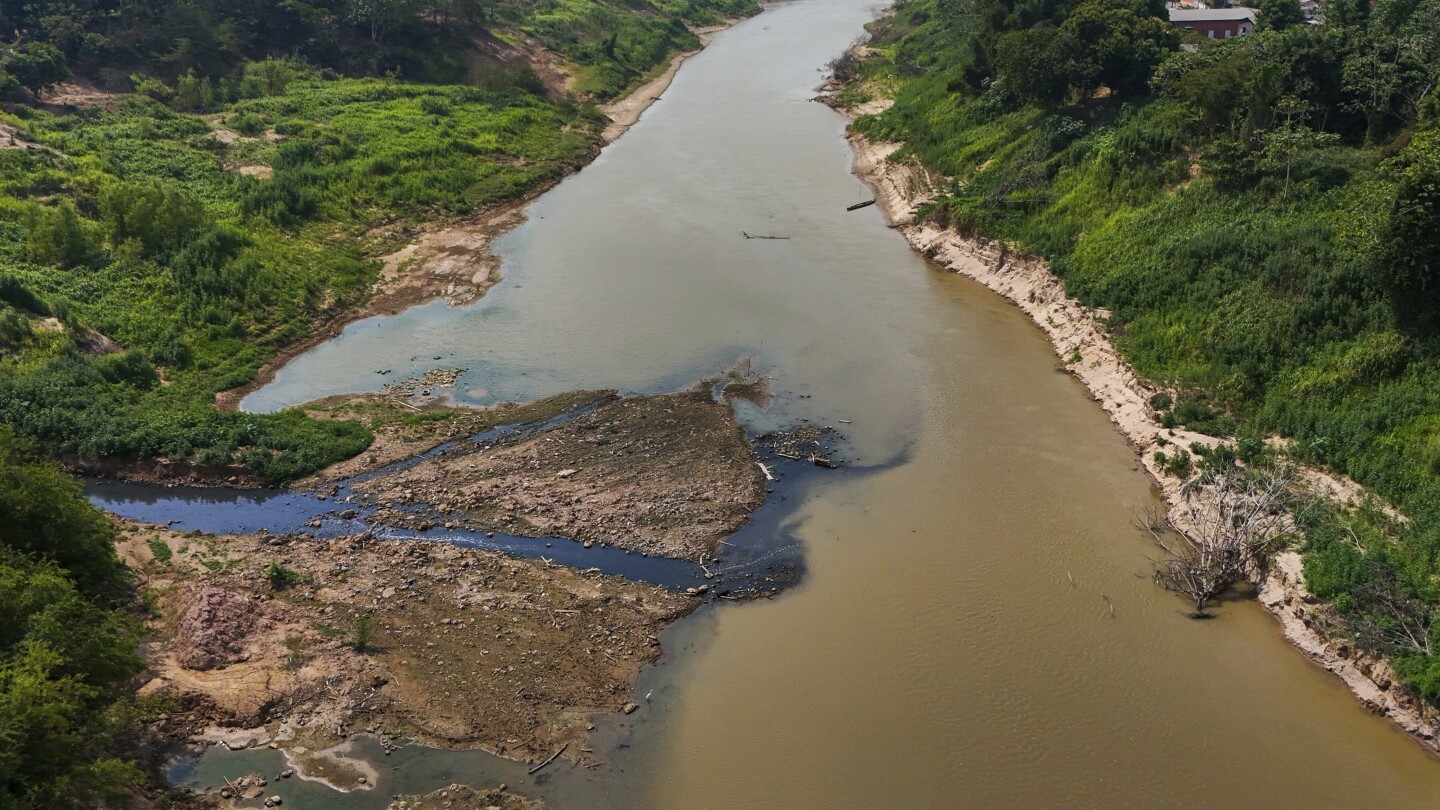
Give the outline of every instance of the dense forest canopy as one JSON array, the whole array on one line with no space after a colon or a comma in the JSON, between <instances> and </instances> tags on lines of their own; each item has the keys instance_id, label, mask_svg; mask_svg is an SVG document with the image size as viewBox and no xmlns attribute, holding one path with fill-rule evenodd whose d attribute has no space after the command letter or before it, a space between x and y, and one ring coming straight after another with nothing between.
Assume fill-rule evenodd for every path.
<instances>
[{"instance_id":1,"label":"dense forest canopy","mask_svg":"<svg viewBox=\"0 0 1440 810\"><path fill-rule=\"evenodd\" d=\"M894 97L892 108L856 122L862 134L907 144L898 159L912 158L949 180L946 192L923 213L938 221L1003 240L1046 257L1074 296L1107 312L1115 341L1140 373L1174 391L1154 403L1166 422L1231 437L1241 458L1263 460L1271 436L1286 437L1291 455L1347 473L1403 509L1399 520L1378 509L1308 511L1304 544L1308 585L1335 604L1360 642L1390 655L1401 675L1434 702L1440 697L1440 477L1440 101L1440 0L1330 0L1316 22L1306 22L1294 0L1263 2L1255 34L1228 39L1201 39L1173 28L1160 4L1138 0L902 0L894 15L874 24L871 57L845 69L854 77L841 100Z\"/></svg>"},{"instance_id":2,"label":"dense forest canopy","mask_svg":"<svg viewBox=\"0 0 1440 810\"><path fill-rule=\"evenodd\" d=\"M245 63L292 56L348 76L380 75L425 82L470 82L494 67L494 55L510 47L524 47L528 39L559 54L579 68L578 90L610 97L675 51L698 44L687 24L702 25L754 10L751 0L666 0L628 4L614 0L434 0L122 0L9 1L0 6L0 31L14 32L5 71L28 88L69 68L88 77L113 83L135 73L172 83L188 75L219 90L219 83L236 84Z\"/></svg>"},{"instance_id":3,"label":"dense forest canopy","mask_svg":"<svg viewBox=\"0 0 1440 810\"><path fill-rule=\"evenodd\" d=\"M120 796L143 779L135 762L113 756L115 737L136 714L134 700L127 692L130 678L142 669L136 646L139 624L128 611L130 596L127 575L113 548L114 530L105 516L82 498L78 485L53 464L44 461L7 429L0 426L0 809L84 806L97 797Z\"/></svg>"}]
</instances>

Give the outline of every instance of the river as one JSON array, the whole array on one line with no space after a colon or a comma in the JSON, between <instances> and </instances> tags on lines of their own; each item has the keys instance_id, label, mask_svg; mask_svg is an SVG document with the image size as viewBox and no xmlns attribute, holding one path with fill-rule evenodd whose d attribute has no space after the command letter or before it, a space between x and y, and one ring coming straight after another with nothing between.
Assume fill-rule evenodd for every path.
<instances>
[{"instance_id":1,"label":"river","mask_svg":"<svg viewBox=\"0 0 1440 810\"><path fill-rule=\"evenodd\" d=\"M1273 620L1250 600L1227 602L1211 622L1186 620L1181 603L1149 581L1151 546L1132 516L1156 499L1127 446L1019 311L974 283L940 272L912 253L874 207L847 214L845 206L870 197L851 169L842 117L811 100L826 62L845 48L877 10L872 0L794 0L728 30L684 66L662 100L591 165L531 206L529 222L499 242L506 280L472 307L432 304L352 324L341 336L296 359L243 406L266 411L334 393L379 388L378 370L462 366L461 399L479 404L597 386L640 392L672 390L747 358L774 380L775 406L741 413L757 429L806 417L845 428L862 471L808 481L789 490L783 527L803 543L806 569L802 583L774 599L708 608L668 631L664 662L641 676L642 711L604 721L595 741L610 765L590 773L563 769L539 787L510 775L514 790L541 794L561 808L1153 808L1245 803L1263 807L1394 807L1427 803L1440 793L1440 764L1352 699L1340 684L1285 645ZM477 761L435 752L442 780L473 781L492 775ZM377 794L433 788L405 767L382 776ZM787 239L744 239L742 231Z\"/></svg>"}]
</instances>

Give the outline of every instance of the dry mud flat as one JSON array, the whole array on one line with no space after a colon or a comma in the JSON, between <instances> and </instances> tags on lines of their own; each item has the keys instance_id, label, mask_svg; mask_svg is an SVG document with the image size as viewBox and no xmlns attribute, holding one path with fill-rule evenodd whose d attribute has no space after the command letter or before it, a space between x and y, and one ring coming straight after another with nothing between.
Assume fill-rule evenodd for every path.
<instances>
[{"instance_id":1,"label":"dry mud flat","mask_svg":"<svg viewBox=\"0 0 1440 810\"><path fill-rule=\"evenodd\" d=\"M392 525L423 528L430 524L535 537L563 537L653 555L694 560L713 555L720 540L737 531L764 501L764 477L746 437L726 404L716 402L706 388L679 393L623 399L605 391L543 400L526 411L511 409L508 418L533 420L569 412L569 420L538 432L520 432L481 442L465 441L416 464L357 483L352 489L383 508L378 521ZM401 457L450 437L462 423L468 433L480 425L464 422L468 409L448 409L461 424L438 420L431 431L400 421L378 426L374 462ZM353 464L334 471L349 475ZM340 413L364 416L342 406ZM409 507L429 507L417 513Z\"/></svg>"},{"instance_id":2,"label":"dry mud flat","mask_svg":"<svg viewBox=\"0 0 1440 810\"><path fill-rule=\"evenodd\" d=\"M499 790L477 790L461 785L453 785L422 796L401 796L391 803L388 810L541 810L542 806L539 802L522 798Z\"/></svg>"},{"instance_id":3,"label":"dry mud flat","mask_svg":"<svg viewBox=\"0 0 1440 810\"><path fill-rule=\"evenodd\" d=\"M572 756L581 760L587 713L621 710L628 702L638 667L658 657L658 630L699 604L699 598L621 579L444 544L350 538L322 541L267 536L198 537L133 525L124 544L126 556L159 604L145 652L154 676L142 691L207 706L188 731L198 738L240 748L273 743L287 753L302 777L322 779L346 790L374 780L362 764L326 754L355 731L371 731L386 739L408 737L447 747L482 748L521 760L536 759L569 741ZM294 583L277 588L266 573L273 566L282 566ZM357 645L366 623L372 624L364 646Z\"/></svg>"},{"instance_id":4,"label":"dry mud flat","mask_svg":"<svg viewBox=\"0 0 1440 810\"><path fill-rule=\"evenodd\" d=\"M375 766L347 755L347 738L358 732L372 732L388 745L414 739L450 748L480 748L536 764L565 746L564 759L597 764L585 743L591 712L637 711L631 697L637 671L660 655L659 630L696 607L703 598L613 576L437 542L376 539L369 533L332 539L256 534L222 537L126 523L120 547L153 605L150 637L143 647L153 675L143 691L188 708L167 719L176 737L238 748L269 744L284 751L300 779L321 780L343 790L374 786ZM712 549L720 538L740 527L764 498L763 480L748 441L727 407L699 388L693 392L626 399L609 392L583 392L491 409L404 406L382 395L339 398L310 406L316 415L365 419L378 434L372 450L326 475L366 473L458 437L454 449L365 482L374 497L408 503L437 498L459 521L634 543L637 548L689 557ZM481 794L463 790L406 800L410 807L471 807ZM467 438L504 424L552 422L491 443Z\"/></svg>"}]
</instances>

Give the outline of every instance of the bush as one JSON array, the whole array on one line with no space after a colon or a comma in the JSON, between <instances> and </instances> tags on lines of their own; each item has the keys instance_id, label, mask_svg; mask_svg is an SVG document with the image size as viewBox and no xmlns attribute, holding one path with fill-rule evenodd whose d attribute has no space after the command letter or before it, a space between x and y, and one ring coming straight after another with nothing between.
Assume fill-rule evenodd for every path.
<instances>
[{"instance_id":1,"label":"bush","mask_svg":"<svg viewBox=\"0 0 1440 810\"><path fill-rule=\"evenodd\" d=\"M272 560L263 571L264 576L274 590L284 590L294 585L305 581L304 577L298 572Z\"/></svg>"}]
</instances>

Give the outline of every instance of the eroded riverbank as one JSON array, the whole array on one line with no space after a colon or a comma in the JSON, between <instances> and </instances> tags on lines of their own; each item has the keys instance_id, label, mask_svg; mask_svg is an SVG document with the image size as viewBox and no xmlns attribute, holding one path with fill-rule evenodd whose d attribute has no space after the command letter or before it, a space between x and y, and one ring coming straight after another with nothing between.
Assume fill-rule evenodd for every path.
<instances>
[{"instance_id":1,"label":"eroded riverbank","mask_svg":"<svg viewBox=\"0 0 1440 810\"><path fill-rule=\"evenodd\" d=\"M1103 313L1087 308L1066 293L1064 284L1043 259L1014 251L1003 243L915 219L917 213L945 182L912 162L889 160L903 144L875 142L852 132L848 136L855 152L854 172L871 187L888 220L916 251L940 266L978 282L1013 303L1043 330L1066 371L1078 379L1135 451L1138 460L1158 486L1167 505L1168 523L1179 532L1196 533L1196 518L1206 510L1203 493L1198 500L1186 487L1191 477L1174 474L1155 454L1194 446L1213 447L1222 441L1204 433L1163 426L1152 404L1162 389L1140 378L1111 342ZM1366 708L1390 720L1428 750L1440 753L1440 713L1400 680L1385 659L1357 650L1343 633L1339 619L1305 588L1300 554L1286 549L1267 568L1251 571L1261 604L1278 620L1287 641L1317 665L1336 675ZM1357 506L1367 493L1352 480L1310 467L1299 470L1303 486L1320 497ZM870 102L847 112L852 117L883 112L888 102Z\"/></svg>"}]
</instances>

